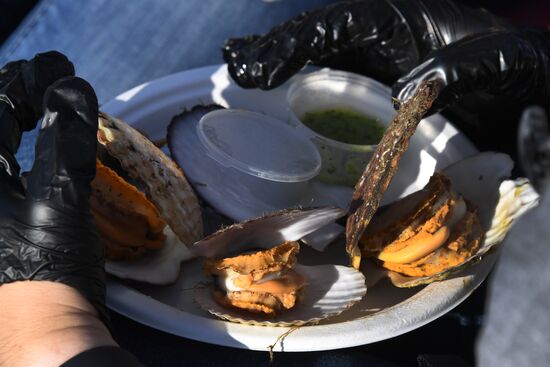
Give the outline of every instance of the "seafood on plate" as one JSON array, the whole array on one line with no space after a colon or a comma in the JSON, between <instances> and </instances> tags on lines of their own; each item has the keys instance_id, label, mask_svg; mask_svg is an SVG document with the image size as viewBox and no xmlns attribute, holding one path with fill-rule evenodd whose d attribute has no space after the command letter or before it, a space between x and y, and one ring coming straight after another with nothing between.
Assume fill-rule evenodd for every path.
<instances>
[{"instance_id":1,"label":"seafood on plate","mask_svg":"<svg viewBox=\"0 0 550 367\"><path fill-rule=\"evenodd\" d=\"M407 197L379 211L381 199L398 168L400 159L408 147L409 141L421 120L439 94L442 85L437 82L423 82L413 97L403 104L385 132L373 155L355 188L346 225L346 250L353 268L360 268L362 257L369 257L386 270L393 284L399 287L410 287L425 284L444 279L479 261L496 245L502 242L507 232L516 219L538 204L539 197L527 179L505 180L510 176L513 163L508 155L490 152L480 153L456 163L444 170L444 174L436 173L424 189ZM364 271L368 273L368 266L363 266Z\"/></svg>"},{"instance_id":2,"label":"seafood on plate","mask_svg":"<svg viewBox=\"0 0 550 367\"><path fill-rule=\"evenodd\" d=\"M204 268L206 274L212 277L212 284L208 287L199 288L195 292L195 299L202 308L223 319L246 324L266 326L293 326L314 323L343 312L362 299L366 293L365 277L362 273L350 267L330 264L310 266L301 265L297 259L300 246L297 240L345 215L345 210L332 207L324 207L313 209L296 209L277 212L264 217L243 222L221 230L193 245L194 255L207 257Z\"/></svg>"},{"instance_id":3,"label":"seafood on plate","mask_svg":"<svg viewBox=\"0 0 550 367\"><path fill-rule=\"evenodd\" d=\"M451 189L451 181L443 174L435 172L425 188L391 205L381 214L374 217L360 240L363 256L376 258L384 268L409 276L424 276L433 275L449 267L461 264L479 248L483 237L483 233L476 207Z\"/></svg>"},{"instance_id":4,"label":"seafood on plate","mask_svg":"<svg viewBox=\"0 0 550 367\"><path fill-rule=\"evenodd\" d=\"M188 247L202 237L202 221L201 210L198 199L178 166L142 134L122 121L100 112L98 134L99 152L96 164L96 176L91 185L92 190L90 205L101 241L105 248L107 261L106 271L117 276L157 284L165 284L176 281L181 261L191 257Z\"/></svg>"},{"instance_id":5,"label":"seafood on plate","mask_svg":"<svg viewBox=\"0 0 550 367\"><path fill-rule=\"evenodd\" d=\"M161 218L157 209L136 187L128 183L113 170L101 163L100 159L96 159L96 175L91 184L92 190L90 201L90 207L108 260L129 260L143 255L147 249L156 250L161 249L166 238L163 232L166 224Z\"/></svg>"},{"instance_id":6,"label":"seafood on plate","mask_svg":"<svg viewBox=\"0 0 550 367\"><path fill-rule=\"evenodd\" d=\"M436 172L423 189L407 196L379 210L360 239L361 256L372 259L376 264L389 271L390 278L395 285L402 287L415 286L446 278L478 261L493 248L502 242L511 225L525 212L537 205L539 197L526 179L506 180L511 174L512 160L505 154L486 152L465 159L454 164L441 172Z\"/></svg>"},{"instance_id":7,"label":"seafood on plate","mask_svg":"<svg viewBox=\"0 0 550 367\"><path fill-rule=\"evenodd\" d=\"M263 314L267 316L274 316L280 311L294 307L305 284L305 278L293 269L296 262L296 255L300 247L296 241L289 241L271 249L238 255L234 257L224 258L219 260L207 259L204 270L207 274L213 276L215 280L213 287L213 297L221 305Z\"/></svg>"}]
</instances>

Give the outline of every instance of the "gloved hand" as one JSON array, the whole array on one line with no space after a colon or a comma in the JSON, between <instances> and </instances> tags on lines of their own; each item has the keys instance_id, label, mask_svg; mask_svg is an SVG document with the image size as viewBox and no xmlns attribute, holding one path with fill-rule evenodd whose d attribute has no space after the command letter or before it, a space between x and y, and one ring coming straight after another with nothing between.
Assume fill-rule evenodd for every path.
<instances>
[{"instance_id":1,"label":"gloved hand","mask_svg":"<svg viewBox=\"0 0 550 367\"><path fill-rule=\"evenodd\" d=\"M106 322L104 256L89 208L90 182L94 178L97 140L98 105L96 96L91 86L84 80L71 76L75 72L72 65L62 54L52 52L38 55L29 62L24 61L7 64L0 73L0 284L26 280L43 280L64 283L78 290L97 310L101 318ZM43 113L43 120L36 147L36 159L31 171L26 178L26 189L19 176L19 168L14 157L19 144L22 132L33 128Z\"/></svg>"},{"instance_id":2,"label":"gloved hand","mask_svg":"<svg viewBox=\"0 0 550 367\"><path fill-rule=\"evenodd\" d=\"M443 84L443 88L431 111L436 111L454 103L470 94L483 91L494 95L511 97L515 99L548 105L550 94L550 32L546 30L526 29L511 31L495 31L467 37L433 52L418 66L397 81L393 87L393 98L399 101L405 101L412 96L423 80L440 80Z\"/></svg>"},{"instance_id":3,"label":"gloved hand","mask_svg":"<svg viewBox=\"0 0 550 367\"><path fill-rule=\"evenodd\" d=\"M545 30L524 29L509 31L496 31L470 36L429 54L424 62L396 82L393 87L394 101L405 101L411 96L423 80L440 80L444 87L429 113L436 112L446 107L445 114L462 129L481 150L496 150L506 152L522 164L516 166L514 174L528 176L540 190L537 176L529 173L536 171L532 166L542 163L532 161L532 157L544 157L548 149L544 146L524 146L529 139L518 141L518 124L525 109L532 105L538 105L546 108L550 107L550 32Z\"/></svg>"},{"instance_id":4,"label":"gloved hand","mask_svg":"<svg viewBox=\"0 0 550 367\"><path fill-rule=\"evenodd\" d=\"M252 36L227 40L223 48L223 55L231 75L241 87L269 89L279 86L308 63L321 64L372 76L384 83L390 84L417 65L430 52L452 43L466 36L507 27L506 22L482 10L474 10L447 0L362 0L336 3L318 10L305 13L274 28L263 36Z\"/></svg>"}]
</instances>

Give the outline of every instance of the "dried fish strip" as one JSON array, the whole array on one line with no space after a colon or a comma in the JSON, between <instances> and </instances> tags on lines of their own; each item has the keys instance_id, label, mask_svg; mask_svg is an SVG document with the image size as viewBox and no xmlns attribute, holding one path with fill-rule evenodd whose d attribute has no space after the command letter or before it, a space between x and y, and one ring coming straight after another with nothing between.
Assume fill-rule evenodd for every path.
<instances>
[{"instance_id":1,"label":"dried fish strip","mask_svg":"<svg viewBox=\"0 0 550 367\"><path fill-rule=\"evenodd\" d=\"M371 219L379 206L381 199L397 170L400 159L408 147L409 142L422 118L435 100L441 88L441 84L434 81L426 81L421 84L417 91L410 100L402 104L400 109L386 130L364 172L356 185L349 211L349 215L346 225L346 250L350 256L351 264L354 268L359 269L361 258L361 252L358 246L358 242Z\"/></svg>"}]
</instances>

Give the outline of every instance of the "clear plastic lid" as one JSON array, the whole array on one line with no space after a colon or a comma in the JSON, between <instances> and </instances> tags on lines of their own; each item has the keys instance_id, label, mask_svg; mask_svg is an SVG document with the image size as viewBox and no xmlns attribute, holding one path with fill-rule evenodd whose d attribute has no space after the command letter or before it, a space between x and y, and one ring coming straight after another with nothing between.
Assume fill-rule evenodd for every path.
<instances>
[{"instance_id":1,"label":"clear plastic lid","mask_svg":"<svg viewBox=\"0 0 550 367\"><path fill-rule=\"evenodd\" d=\"M309 180L319 173L321 165L321 157L315 145L308 139L302 136L292 127L284 122L260 113L234 109L227 109L214 111L207 114L200 120L197 129L198 135L209 156L225 167L232 167L244 173L273 181L284 182L299 182Z\"/></svg>"}]
</instances>

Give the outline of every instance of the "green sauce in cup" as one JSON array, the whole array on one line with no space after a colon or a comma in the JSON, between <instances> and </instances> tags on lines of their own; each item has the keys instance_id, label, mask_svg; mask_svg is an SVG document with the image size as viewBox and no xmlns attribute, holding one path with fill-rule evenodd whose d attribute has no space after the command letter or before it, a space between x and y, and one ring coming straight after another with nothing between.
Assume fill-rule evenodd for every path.
<instances>
[{"instance_id":1,"label":"green sauce in cup","mask_svg":"<svg viewBox=\"0 0 550 367\"><path fill-rule=\"evenodd\" d=\"M350 109L340 108L333 108L314 111L305 113L301 118L302 123L315 132L327 138L348 144L363 145L374 145L378 143L383 135L385 128L373 118L369 117Z\"/></svg>"}]
</instances>

